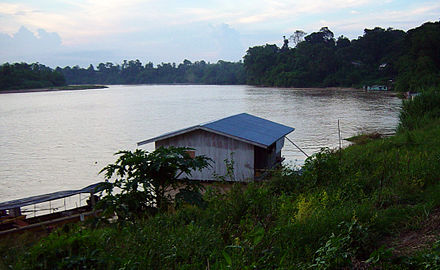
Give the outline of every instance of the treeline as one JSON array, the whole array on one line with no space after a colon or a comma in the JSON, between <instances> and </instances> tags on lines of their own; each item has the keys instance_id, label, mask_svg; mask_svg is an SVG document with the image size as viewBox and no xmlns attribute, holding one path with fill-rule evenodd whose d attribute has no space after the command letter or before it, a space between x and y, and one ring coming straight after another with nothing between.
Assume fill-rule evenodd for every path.
<instances>
[{"instance_id":1,"label":"treeline","mask_svg":"<svg viewBox=\"0 0 440 270\"><path fill-rule=\"evenodd\" d=\"M268 44L249 48L244 58L244 63L248 84L272 86L293 87L330 87L334 86L357 87L364 85L380 84L392 86L401 91L415 90L429 86L440 86L440 25L438 21L434 23L426 23L419 27L406 32L390 28L384 29L377 27L373 29L365 29L363 35L351 41L343 36L335 38L333 32L326 27L308 35L302 31L296 31L289 39L285 39L283 47ZM288 46L289 41L293 44L293 48Z\"/></svg>"},{"instance_id":2,"label":"treeline","mask_svg":"<svg viewBox=\"0 0 440 270\"><path fill-rule=\"evenodd\" d=\"M40 88L58 86L62 86L66 84L64 77L62 74L48 67L38 63L29 64L23 63L18 63L12 64L6 63L0 66L0 90L19 89L25 89Z\"/></svg>"},{"instance_id":3,"label":"treeline","mask_svg":"<svg viewBox=\"0 0 440 270\"><path fill-rule=\"evenodd\" d=\"M145 84L176 83L199 84L243 84L246 82L243 62L235 62L219 61L216 63L207 63L204 61L197 61L193 63L188 60L184 60L182 64L177 65L174 63L164 63L160 64L156 67L150 62L144 65L138 60L124 60L121 65L108 62L99 64L96 69L91 65L87 68L81 68L78 66L61 68L57 67L56 71L62 73L65 77L68 84Z\"/></svg>"},{"instance_id":4,"label":"treeline","mask_svg":"<svg viewBox=\"0 0 440 270\"><path fill-rule=\"evenodd\" d=\"M297 30L289 39L285 39L282 47L268 44L249 48L244 58L244 62L235 62L219 61L215 63L207 63L203 60L194 62L185 59L181 64L169 63L161 63L155 67L151 62L144 65L138 60L124 60L122 64L100 63L96 68L91 64L87 69L77 66L52 69L38 63L32 64L21 63L0 65L0 89L40 88L68 84L168 84L172 83L195 84L244 84L286 87L359 87L377 84L386 85L400 91L417 91L425 87L440 87L440 22L429 22L407 32L390 28L386 29L381 28L365 29L363 35L352 41L343 36L335 38L333 32L326 27L308 35L304 31Z\"/></svg>"},{"instance_id":5,"label":"treeline","mask_svg":"<svg viewBox=\"0 0 440 270\"><path fill-rule=\"evenodd\" d=\"M398 72L396 88L400 90L420 90L430 88L440 89L440 21L433 23L426 23L419 27L408 31L403 46L404 53L398 60Z\"/></svg>"}]
</instances>

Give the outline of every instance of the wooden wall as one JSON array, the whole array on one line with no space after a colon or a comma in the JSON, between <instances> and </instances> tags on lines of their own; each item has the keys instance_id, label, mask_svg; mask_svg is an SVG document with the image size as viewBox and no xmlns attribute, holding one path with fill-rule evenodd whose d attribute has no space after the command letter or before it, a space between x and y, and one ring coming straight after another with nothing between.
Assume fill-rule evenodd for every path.
<instances>
[{"instance_id":1,"label":"wooden wall","mask_svg":"<svg viewBox=\"0 0 440 270\"><path fill-rule=\"evenodd\" d=\"M194 172L190 178L196 180L217 180L215 174L219 176L225 176L227 171L224 159L231 159L231 153L233 153L232 158L234 162L234 175L233 179L225 179L229 181L233 180L238 181L252 181L254 177L254 146L237 140L213 133L202 130L197 130L162 140L156 141L155 145L156 147L163 146L190 147L195 149L195 155L204 155L211 158L214 161L211 163L212 167L206 169L201 172Z\"/></svg>"}]
</instances>

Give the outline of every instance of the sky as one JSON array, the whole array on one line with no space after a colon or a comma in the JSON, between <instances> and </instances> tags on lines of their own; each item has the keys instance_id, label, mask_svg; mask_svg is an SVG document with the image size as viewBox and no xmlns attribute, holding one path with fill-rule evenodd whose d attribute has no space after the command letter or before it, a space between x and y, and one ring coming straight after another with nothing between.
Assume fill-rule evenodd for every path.
<instances>
[{"instance_id":1,"label":"sky","mask_svg":"<svg viewBox=\"0 0 440 270\"><path fill-rule=\"evenodd\" d=\"M376 27L401 29L406 31L429 21L438 21L440 17L440 1L433 0L255 0L106 0L0 0L0 63L27 62L38 62L52 67L77 66L86 67L103 62L121 63L124 59L129 60L139 59L144 64L151 61L155 64L172 62L181 63L185 58L193 62L203 60L214 63L219 60L232 61L241 61L249 47L267 44L283 45L283 36L289 37L296 30L302 30L308 33L316 32L322 27L327 26L337 37L341 35L354 39L362 35L365 28L370 29Z\"/></svg>"}]
</instances>

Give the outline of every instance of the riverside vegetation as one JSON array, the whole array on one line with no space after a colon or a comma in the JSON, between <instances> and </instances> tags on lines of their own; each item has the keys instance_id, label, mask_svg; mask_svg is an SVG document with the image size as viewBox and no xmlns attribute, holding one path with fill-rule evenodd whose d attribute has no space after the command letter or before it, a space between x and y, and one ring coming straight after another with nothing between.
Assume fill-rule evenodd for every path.
<instances>
[{"instance_id":1,"label":"riverside vegetation","mask_svg":"<svg viewBox=\"0 0 440 270\"><path fill-rule=\"evenodd\" d=\"M106 86L98 85L66 85L66 81L63 74L39 63L28 64L24 63L18 63L12 64L6 63L0 66L0 91L5 90L39 89L52 90L79 90L92 89L107 88Z\"/></svg>"},{"instance_id":2,"label":"riverside vegetation","mask_svg":"<svg viewBox=\"0 0 440 270\"><path fill-rule=\"evenodd\" d=\"M234 185L229 192L222 193L211 187L195 203L184 200L174 206L150 211L133 211L126 209L131 216L110 224L96 220L87 225L69 225L37 240L30 234L0 242L0 267L15 269L342 269L440 269L440 92L436 89L428 89L411 101L404 101L400 117L400 124L396 135L389 138L381 138L340 150L324 149L307 160L301 169L283 168L266 181L246 185ZM104 169L109 177L122 165L120 161ZM139 155L127 152L130 162L140 163ZM137 178L140 174L124 173L117 179ZM165 162L174 174L175 162ZM201 168L196 164L190 164L194 169ZM152 156L146 159L159 161Z\"/></svg>"},{"instance_id":3,"label":"riverside vegetation","mask_svg":"<svg viewBox=\"0 0 440 270\"><path fill-rule=\"evenodd\" d=\"M51 69L40 64L5 64L0 67L0 89L36 88L62 84L65 77L66 84L159 84L181 83L192 84L243 84L286 87L354 87L359 88L365 85L386 85L398 91L416 91L433 86L440 87L440 22L428 22L407 32L391 28L385 29L379 27L364 30L364 34L356 39L350 40L342 35L335 39L333 32L328 27L322 27L319 31L308 34L300 30L294 32L281 48L274 44L268 44L249 48L242 61L236 62L219 61L215 63L207 63L203 60L193 62L186 60L179 64L173 63L162 63L155 66L150 61L144 65L138 60L125 60L120 65L108 62L85 68L77 66ZM46 76L40 77L41 72L32 72L29 67L52 71L51 76L57 76L56 81ZM12 76L11 69L17 69ZM28 66L24 73L22 67Z\"/></svg>"},{"instance_id":4,"label":"riverside vegetation","mask_svg":"<svg viewBox=\"0 0 440 270\"><path fill-rule=\"evenodd\" d=\"M29 89L51 87L65 86L66 82L64 76L60 73L55 71L50 68L38 63L30 64L22 63L18 63L12 64L6 63L0 66L0 91L3 90Z\"/></svg>"}]
</instances>

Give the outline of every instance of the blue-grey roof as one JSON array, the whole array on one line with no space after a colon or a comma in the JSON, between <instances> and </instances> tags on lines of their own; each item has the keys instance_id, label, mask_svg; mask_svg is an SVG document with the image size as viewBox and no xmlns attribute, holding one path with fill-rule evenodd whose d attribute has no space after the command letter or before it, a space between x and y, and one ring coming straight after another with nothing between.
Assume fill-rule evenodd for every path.
<instances>
[{"instance_id":1,"label":"blue-grey roof","mask_svg":"<svg viewBox=\"0 0 440 270\"><path fill-rule=\"evenodd\" d=\"M218 120L167 133L138 143L138 145L141 145L160 140L166 139L172 137L198 129L219 134L249 143L255 145L266 148L268 147L281 138L290 133L294 130L294 128L287 126L265 119L245 113L241 113Z\"/></svg>"}]
</instances>

